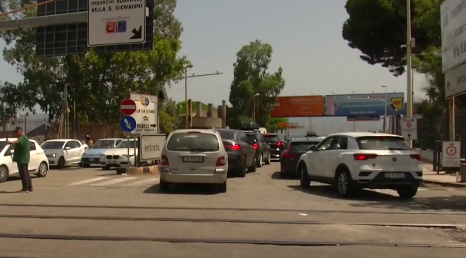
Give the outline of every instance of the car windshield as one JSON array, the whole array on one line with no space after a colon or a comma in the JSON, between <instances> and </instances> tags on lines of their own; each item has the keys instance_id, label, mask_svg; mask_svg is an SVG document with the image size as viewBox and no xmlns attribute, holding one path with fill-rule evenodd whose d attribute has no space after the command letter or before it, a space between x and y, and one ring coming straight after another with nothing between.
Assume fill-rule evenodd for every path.
<instances>
[{"instance_id":1,"label":"car windshield","mask_svg":"<svg viewBox=\"0 0 466 258\"><path fill-rule=\"evenodd\" d=\"M234 135L235 135L234 131L228 131L220 130L222 131L218 131L222 138L225 139L234 139Z\"/></svg>"},{"instance_id":2,"label":"car windshield","mask_svg":"<svg viewBox=\"0 0 466 258\"><path fill-rule=\"evenodd\" d=\"M2 151L6 145L6 141L0 141L0 151Z\"/></svg>"},{"instance_id":3,"label":"car windshield","mask_svg":"<svg viewBox=\"0 0 466 258\"><path fill-rule=\"evenodd\" d=\"M275 143L279 141L278 136L276 135L264 135L264 136L266 143Z\"/></svg>"},{"instance_id":4,"label":"car windshield","mask_svg":"<svg viewBox=\"0 0 466 258\"><path fill-rule=\"evenodd\" d=\"M411 149L404 139L400 137L380 136L370 136L368 137L361 137L357 138L357 142L360 149L367 150L411 150Z\"/></svg>"},{"instance_id":5,"label":"car windshield","mask_svg":"<svg viewBox=\"0 0 466 258\"><path fill-rule=\"evenodd\" d=\"M219 142L217 136L211 133L176 133L171 136L169 141L167 145L167 149L171 151L197 151L201 152L208 151L218 151L220 147Z\"/></svg>"},{"instance_id":6,"label":"car windshield","mask_svg":"<svg viewBox=\"0 0 466 258\"><path fill-rule=\"evenodd\" d=\"M124 141L120 143L117 146L117 148L133 148L137 147L136 144L137 146L137 141Z\"/></svg>"},{"instance_id":7,"label":"car windshield","mask_svg":"<svg viewBox=\"0 0 466 258\"><path fill-rule=\"evenodd\" d=\"M48 149L62 149L65 143L64 141L45 141L41 146L41 148L45 150Z\"/></svg>"},{"instance_id":8,"label":"car windshield","mask_svg":"<svg viewBox=\"0 0 466 258\"><path fill-rule=\"evenodd\" d=\"M291 145L291 151L294 152L304 152L308 151L311 146L315 146L319 144L319 142L317 141L308 141L304 142L292 142Z\"/></svg>"},{"instance_id":9,"label":"car windshield","mask_svg":"<svg viewBox=\"0 0 466 258\"><path fill-rule=\"evenodd\" d=\"M99 140L95 142L92 148L95 149L109 149L114 147L115 140Z\"/></svg>"}]
</instances>

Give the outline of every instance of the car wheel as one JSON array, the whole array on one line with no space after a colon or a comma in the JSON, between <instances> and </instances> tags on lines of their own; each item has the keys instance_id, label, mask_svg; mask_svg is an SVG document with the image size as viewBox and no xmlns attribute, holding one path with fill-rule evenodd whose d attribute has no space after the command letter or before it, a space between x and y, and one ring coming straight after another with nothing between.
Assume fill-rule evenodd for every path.
<instances>
[{"instance_id":1,"label":"car wheel","mask_svg":"<svg viewBox=\"0 0 466 258\"><path fill-rule=\"evenodd\" d=\"M42 162L39 167L38 169L38 173L37 171L36 176L41 177L45 177L47 175L48 169L47 164L44 162Z\"/></svg>"},{"instance_id":2,"label":"car wheel","mask_svg":"<svg viewBox=\"0 0 466 258\"><path fill-rule=\"evenodd\" d=\"M225 180L225 182L221 184L220 183L217 187L219 193L226 193L227 191L227 180Z\"/></svg>"},{"instance_id":3,"label":"car wheel","mask_svg":"<svg viewBox=\"0 0 466 258\"><path fill-rule=\"evenodd\" d=\"M159 184L160 190L160 192L169 192L170 188L170 184L166 182L162 181L160 181L160 186Z\"/></svg>"},{"instance_id":4,"label":"car wheel","mask_svg":"<svg viewBox=\"0 0 466 258\"><path fill-rule=\"evenodd\" d=\"M263 154L261 153L259 157L260 158L256 158L256 167L262 167L263 161Z\"/></svg>"},{"instance_id":5,"label":"car wheel","mask_svg":"<svg viewBox=\"0 0 466 258\"><path fill-rule=\"evenodd\" d=\"M265 160L265 165L270 165L271 163L271 156L270 151L267 158L266 162Z\"/></svg>"},{"instance_id":6,"label":"car wheel","mask_svg":"<svg viewBox=\"0 0 466 258\"><path fill-rule=\"evenodd\" d=\"M300 176L301 174L300 181L300 185L301 187L306 189L310 188L311 181L307 172L307 167L305 165L301 165L299 169L300 169Z\"/></svg>"},{"instance_id":7,"label":"car wheel","mask_svg":"<svg viewBox=\"0 0 466 258\"><path fill-rule=\"evenodd\" d=\"M59 169L63 169L65 166L65 161L64 157L60 157L58 163L58 167Z\"/></svg>"},{"instance_id":8,"label":"car wheel","mask_svg":"<svg viewBox=\"0 0 466 258\"><path fill-rule=\"evenodd\" d=\"M352 181L350 173L346 170L341 170L337 172L336 179L336 184L337 190L340 196L344 197L348 197L353 195L356 191L351 182Z\"/></svg>"},{"instance_id":9,"label":"car wheel","mask_svg":"<svg viewBox=\"0 0 466 258\"><path fill-rule=\"evenodd\" d=\"M238 176L241 177L245 177L247 173L246 160L247 159L244 159L242 167L238 169Z\"/></svg>"},{"instance_id":10,"label":"car wheel","mask_svg":"<svg viewBox=\"0 0 466 258\"><path fill-rule=\"evenodd\" d=\"M0 183L2 183L8 180L9 174L8 168L6 166L2 165L1 167L0 165Z\"/></svg>"},{"instance_id":11,"label":"car wheel","mask_svg":"<svg viewBox=\"0 0 466 258\"><path fill-rule=\"evenodd\" d=\"M256 166L256 157L254 157L252 164L252 166L250 167L248 167L248 172L255 172L257 171Z\"/></svg>"},{"instance_id":12,"label":"car wheel","mask_svg":"<svg viewBox=\"0 0 466 258\"><path fill-rule=\"evenodd\" d=\"M417 185L416 187L410 186L405 186L407 187L403 187L397 190L398 195L403 199L410 199L414 197L417 193L418 189Z\"/></svg>"}]
</instances>

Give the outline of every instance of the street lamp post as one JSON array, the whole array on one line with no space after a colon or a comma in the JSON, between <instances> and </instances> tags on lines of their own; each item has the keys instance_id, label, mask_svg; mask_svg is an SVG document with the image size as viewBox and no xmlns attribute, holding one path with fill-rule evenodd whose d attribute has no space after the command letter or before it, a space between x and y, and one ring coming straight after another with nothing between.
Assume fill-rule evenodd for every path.
<instances>
[{"instance_id":1,"label":"street lamp post","mask_svg":"<svg viewBox=\"0 0 466 258\"><path fill-rule=\"evenodd\" d=\"M258 95L259 97L259 93L257 93L253 95L253 110L252 114L253 122L256 123L256 114L255 116L256 110L255 99Z\"/></svg>"},{"instance_id":2,"label":"street lamp post","mask_svg":"<svg viewBox=\"0 0 466 258\"><path fill-rule=\"evenodd\" d=\"M413 115L413 96L412 73L412 53L413 41L411 33L411 0L406 0L407 21L406 38L407 42L406 47L407 51L406 55L407 77L407 117L411 118ZM409 146L412 147L412 140L409 139L408 142Z\"/></svg>"},{"instance_id":3,"label":"street lamp post","mask_svg":"<svg viewBox=\"0 0 466 258\"><path fill-rule=\"evenodd\" d=\"M194 67L192 66L194 65L190 64L185 67L185 101L185 128L187 129L189 128L188 109L188 89L187 91L188 82L187 71L188 69Z\"/></svg>"},{"instance_id":4,"label":"street lamp post","mask_svg":"<svg viewBox=\"0 0 466 258\"><path fill-rule=\"evenodd\" d=\"M387 98L387 85L382 85L383 88L385 88L385 97L384 95L385 101L385 108L384 112L383 129L384 134L386 131L386 126L387 110L387 105L388 107Z\"/></svg>"}]
</instances>

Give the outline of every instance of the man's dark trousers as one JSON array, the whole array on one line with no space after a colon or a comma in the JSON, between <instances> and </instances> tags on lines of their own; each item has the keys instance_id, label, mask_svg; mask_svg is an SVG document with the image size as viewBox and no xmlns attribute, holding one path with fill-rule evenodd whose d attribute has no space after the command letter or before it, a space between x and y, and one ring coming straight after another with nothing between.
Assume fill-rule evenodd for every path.
<instances>
[{"instance_id":1,"label":"man's dark trousers","mask_svg":"<svg viewBox=\"0 0 466 258\"><path fill-rule=\"evenodd\" d=\"M18 168L22 183L22 190L27 191L32 191L32 183L30 175L28 168L28 164L17 164Z\"/></svg>"}]
</instances>

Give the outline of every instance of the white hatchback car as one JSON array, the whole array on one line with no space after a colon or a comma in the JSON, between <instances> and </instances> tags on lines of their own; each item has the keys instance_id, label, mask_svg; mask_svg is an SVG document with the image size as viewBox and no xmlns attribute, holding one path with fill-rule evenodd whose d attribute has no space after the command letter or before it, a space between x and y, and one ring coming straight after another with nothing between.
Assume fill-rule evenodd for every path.
<instances>
[{"instance_id":1,"label":"white hatchback car","mask_svg":"<svg viewBox=\"0 0 466 258\"><path fill-rule=\"evenodd\" d=\"M160 190L163 192L169 191L170 184L184 183L216 184L219 192L227 192L228 157L223 144L220 134L214 130L192 129L184 129L172 132L168 137L162 150L162 155L160 169Z\"/></svg>"},{"instance_id":2,"label":"white hatchback car","mask_svg":"<svg viewBox=\"0 0 466 258\"><path fill-rule=\"evenodd\" d=\"M86 147L79 140L73 139L54 139L52 140L48 140L41 144L41 148L44 150L49 162L50 166L56 166L61 169L67 165L75 164L79 164L81 161L82 154L86 151Z\"/></svg>"},{"instance_id":3,"label":"white hatchback car","mask_svg":"<svg viewBox=\"0 0 466 258\"><path fill-rule=\"evenodd\" d=\"M415 196L422 180L423 170L420 155L411 149L403 137L397 135L365 132L335 133L326 137L319 145L310 147L310 150L300 157L297 168L301 186L308 189L311 181L327 183L335 185L340 195L347 196L363 188L376 189L389 189L396 190L401 198L411 198Z\"/></svg>"},{"instance_id":4,"label":"white hatchback car","mask_svg":"<svg viewBox=\"0 0 466 258\"><path fill-rule=\"evenodd\" d=\"M6 139L0 139L0 182L5 182L10 176L19 174L16 163L12 161L14 148L14 145L6 144ZM44 151L34 140L30 140L30 162L28 167L31 173L35 174L39 177L46 177L49 167L48 161ZM9 138L9 140L17 140L13 138Z\"/></svg>"}]
</instances>

